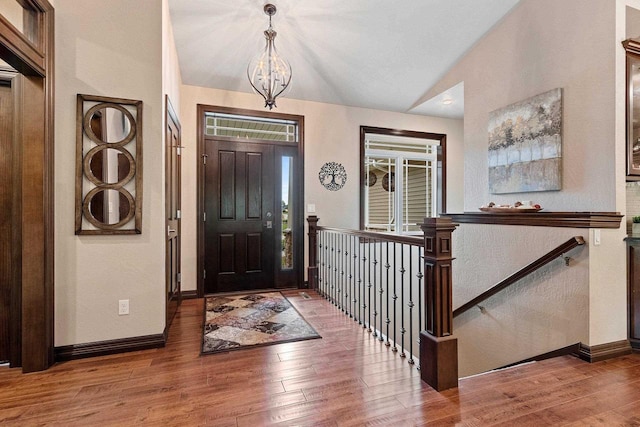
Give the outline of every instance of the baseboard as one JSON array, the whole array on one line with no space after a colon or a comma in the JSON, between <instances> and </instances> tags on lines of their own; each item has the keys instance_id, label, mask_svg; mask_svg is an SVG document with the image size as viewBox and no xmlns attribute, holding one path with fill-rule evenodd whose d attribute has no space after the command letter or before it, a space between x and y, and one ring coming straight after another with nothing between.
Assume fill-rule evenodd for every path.
<instances>
[{"instance_id":1,"label":"baseboard","mask_svg":"<svg viewBox=\"0 0 640 427\"><path fill-rule=\"evenodd\" d=\"M55 347L55 361L65 361L83 358L100 356L119 353L165 347L165 334L150 335L112 340Z\"/></svg>"},{"instance_id":2,"label":"baseboard","mask_svg":"<svg viewBox=\"0 0 640 427\"><path fill-rule=\"evenodd\" d=\"M592 363L620 356L627 355L632 353L632 348L628 340L622 340L620 341L592 346L588 346L581 343L578 351L576 355L581 359Z\"/></svg>"},{"instance_id":3,"label":"baseboard","mask_svg":"<svg viewBox=\"0 0 640 427\"><path fill-rule=\"evenodd\" d=\"M186 291L181 291L181 297L183 300L186 299L198 299L197 290L188 290Z\"/></svg>"},{"instance_id":4,"label":"baseboard","mask_svg":"<svg viewBox=\"0 0 640 427\"><path fill-rule=\"evenodd\" d=\"M577 354L580 348L580 343L575 344L571 345L552 351L529 358L503 366L496 369L502 369L507 368L525 363L536 361L540 361L561 356Z\"/></svg>"}]
</instances>

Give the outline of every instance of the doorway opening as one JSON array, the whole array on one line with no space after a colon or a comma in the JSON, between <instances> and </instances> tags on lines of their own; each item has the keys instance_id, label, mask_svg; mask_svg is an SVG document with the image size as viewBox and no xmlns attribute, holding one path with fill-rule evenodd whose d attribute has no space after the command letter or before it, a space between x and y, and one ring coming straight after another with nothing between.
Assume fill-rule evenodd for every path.
<instances>
[{"instance_id":1,"label":"doorway opening","mask_svg":"<svg viewBox=\"0 0 640 427\"><path fill-rule=\"evenodd\" d=\"M0 296L0 310L3 314L0 320L0 345L4 350L0 359L8 360L11 367L22 367L22 372L32 372L46 369L54 363L53 281L54 277L54 188L53 162L54 146L53 112L54 62L53 48L54 40L54 23L53 8L47 0L30 0L13 4L4 1L0 9L0 79L6 82L3 86L0 119L3 136L0 165L3 186L2 195L4 214L0 250L0 277L2 281Z\"/></svg>"},{"instance_id":2,"label":"doorway opening","mask_svg":"<svg viewBox=\"0 0 640 427\"><path fill-rule=\"evenodd\" d=\"M200 297L210 293L300 287L303 281L303 244L304 240L303 179L304 117L292 115L198 105L198 148L201 158L198 164L198 293Z\"/></svg>"}]
</instances>

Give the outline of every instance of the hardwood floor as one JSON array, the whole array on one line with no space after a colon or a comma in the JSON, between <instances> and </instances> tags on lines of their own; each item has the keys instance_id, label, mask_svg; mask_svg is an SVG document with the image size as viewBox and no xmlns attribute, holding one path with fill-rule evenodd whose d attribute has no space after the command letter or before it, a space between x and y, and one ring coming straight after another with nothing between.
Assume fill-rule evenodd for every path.
<instances>
[{"instance_id":1,"label":"hardwood floor","mask_svg":"<svg viewBox=\"0 0 640 427\"><path fill-rule=\"evenodd\" d=\"M199 356L203 300L185 300L175 319L165 348L59 363L45 372L22 374L19 369L0 368L0 424L10 426L55 425L179 425L247 426L280 425L340 426L457 425L477 426L492 425L516 426L571 425L640 425L640 354L592 364L567 356L461 380L458 389L437 393L420 381L419 373L330 304L310 291L311 299L303 299L297 291L287 291L287 297L324 338L213 355Z\"/></svg>"}]
</instances>

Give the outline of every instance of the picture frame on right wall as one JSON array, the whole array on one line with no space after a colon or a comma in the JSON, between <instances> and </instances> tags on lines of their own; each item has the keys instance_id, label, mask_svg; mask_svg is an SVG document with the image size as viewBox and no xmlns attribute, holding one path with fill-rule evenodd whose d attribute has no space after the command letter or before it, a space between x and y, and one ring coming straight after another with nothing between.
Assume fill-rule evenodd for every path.
<instances>
[{"instance_id":1,"label":"picture frame on right wall","mask_svg":"<svg viewBox=\"0 0 640 427\"><path fill-rule=\"evenodd\" d=\"M562 190L562 88L557 88L493 111L489 115L488 133L489 137L488 155L489 179L489 193L497 194Z\"/></svg>"}]
</instances>

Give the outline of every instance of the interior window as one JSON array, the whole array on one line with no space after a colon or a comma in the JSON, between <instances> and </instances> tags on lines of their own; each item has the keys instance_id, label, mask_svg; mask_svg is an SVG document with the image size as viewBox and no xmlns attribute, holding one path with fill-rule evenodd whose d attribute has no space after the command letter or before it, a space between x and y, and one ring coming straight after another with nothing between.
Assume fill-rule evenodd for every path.
<instances>
[{"instance_id":1,"label":"interior window","mask_svg":"<svg viewBox=\"0 0 640 427\"><path fill-rule=\"evenodd\" d=\"M362 127L361 132L363 181L361 203L361 228L370 231L392 232L401 234L421 232L418 224L426 217L433 217L442 211L445 184L443 179L444 161L445 135L426 133Z\"/></svg>"}]
</instances>

